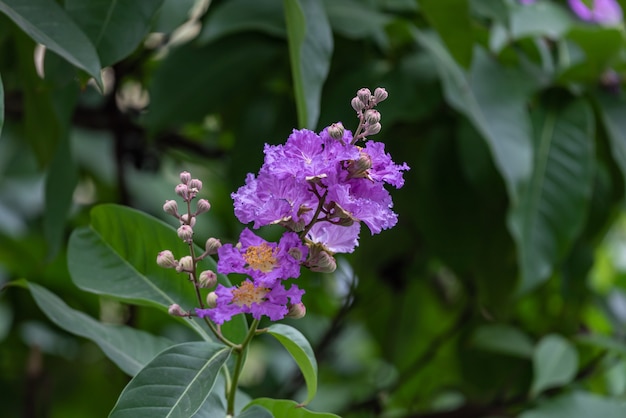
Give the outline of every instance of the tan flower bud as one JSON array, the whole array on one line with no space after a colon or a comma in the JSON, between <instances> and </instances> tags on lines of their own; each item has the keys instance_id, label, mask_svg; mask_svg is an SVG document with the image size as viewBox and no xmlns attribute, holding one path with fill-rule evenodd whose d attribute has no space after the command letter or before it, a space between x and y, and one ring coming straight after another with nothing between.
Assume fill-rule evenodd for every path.
<instances>
[{"instance_id":1,"label":"tan flower bud","mask_svg":"<svg viewBox=\"0 0 626 418\"><path fill-rule=\"evenodd\" d=\"M182 184L188 184L191 179L191 176L189 172L185 171L184 171L180 173L180 180Z\"/></svg>"},{"instance_id":2,"label":"tan flower bud","mask_svg":"<svg viewBox=\"0 0 626 418\"><path fill-rule=\"evenodd\" d=\"M178 209L177 202L174 200L166 200L163 206L163 208L164 212L174 216L178 217Z\"/></svg>"},{"instance_id":3,"label":"tan flower bud","mask_svg":"<svg viewBox=\"0 0 626 418\"><path fill-rule=\"evenodd\" d=\"M288 310L289 310L286 316L287 317L295 319L300 319L304 317L306 313L306 309L305 305L301 302L297 304L288 304Z\"/></svg>"},{"instance_id":4,"label":"tan flower bud","mask_svg":"<svg viewBox=\"0 0 626 418\"><path fill-rule=\"evenodd\" d=\"M180 220L182 225L188 225L193 228L195 225L196 221L196 217L192 215L191 218L190 218L188 214L184 214L180 216Z\"/></svg>"},{"instance_id":5,"label":"tan flower bud","mask_svg":"<svg viewBox=\"0 0 626 418\"><path fill-rule=\"evenodd\" d=\"M198 279L199 285L202 288L210 288L214 287L217 283L217 277L216 273L210 270L206 270L201 272Z\"/></svg>"},{"instance_id":6,"label":"tan flower bud","mask_svg":"<svg viewBox=\"0 0 626 418\"><path fill-rule=\"evenodd\" d=\"M388 95L387 91L383 88L379 87L375 89L374 94L374 103L377 104L387 99Z\"/></svg>"},{"instance_id":7,"label":"tan flower bud","mask_svg":"<svg viewBox=\"0 0 626 418\"><path fill-rule=\"evenodd\" d=\"M357 96L359 99L366 107L369 106L371 97L371 91L367 88L362 88L357 91Z\"/></svg>"},{"instance_id":8,"label":"tan flower bud","mask_svg":"<svg viewBox=\"0 0 626 418\"><path fill-rule=\"evenodd\" d=\"M205 253L209 255L213 255L217 254L218 250L222 245L221 241L218 239L211 237L206 241L205 248Z\"/></svg>"},{"instance_id":9,"label":"tan flower bud","mask_svg":"<svg viewBox=\"0 0 626 418\"><path fill-rule=\"evenodd\" d=\"M173 316L184 317L186 317L190 315L182 309L178 304L173 304L168 307L168 313Z\"/></svg>"},{"instance_id":10,"label":"tan flower bud","mask_svg":"<svg viewBox=\"0 0 626 418\"><path fill-rule=\"evenodd\" d=\"M191 226L185 224L180 226L177 230L178 237L182 240L187 243L191 243L193 235L193 230Z\"/></svg>"},{"instance_id":11,"label":"tan flower bud","mask_svg":"<svg viewBox=\"0 0 626 418\"><path fill-rule=\"evenodd\" d=\"M192 272L194 267L193 257L189 256L183 256L179 261L178 265L176 269L179 272L185 271L186 272Z\"/></svg>"},{"instance_id":12,"label":"tan flower bud","mask_svg":"<svg viewBox=\"0 0 626 418\"><path fill-rule=\"evenodd\" d=\"M178 266L178 261L174 258L173 253L169 250L165 250L158 253L156 262L160 267L167 268L174 268Z\"/></svg>"},{"instance_id":13,"label":"tan flower bud","mask_svg":"<svg viewBox=\"0 0 626 418\"><path fill-rule=\"evenodd\" d=\"M195 214L196 216L200 214L208 212L210 210L211 206L208 200L206 199L199 199L196 206L196 212Z\"/></svg>"},{"instance_id":14,"label":"tan flower bud","mask_svg":"<svg viewBox=\"0 0 626 418\"><path fill-rule=\"evenodd\" d=\"M217 301L218 297L216 293L215 292L211 292L207 294L206 299L206 303L208 308L215 308L217 305Z\"/></svg>"}]
</instances>

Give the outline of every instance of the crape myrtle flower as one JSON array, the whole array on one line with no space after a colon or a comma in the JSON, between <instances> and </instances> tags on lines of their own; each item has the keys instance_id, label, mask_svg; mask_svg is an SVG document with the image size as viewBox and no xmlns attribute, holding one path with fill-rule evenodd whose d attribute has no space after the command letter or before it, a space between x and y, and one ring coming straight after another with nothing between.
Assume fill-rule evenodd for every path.
<instances>
[{"instance_id":1,"label":"crape myrtle flower","mask_svg":"<svg viewBox=\"0 0 626 418\"><path fill-rule=\"evenodd\" d=\"M568 0L569 5L573 12L581 19L585 21L606 25L617 25L621 23L623 19L622 9L616 0Z\"/></svg>"},{"instance_id":2,"label":"crape myrtle flower","mask_svg":"<svg viewBox=\"0 0 626 418\"><path fill-rule=\"evenodd\" d=\"M404 185L403 172L409 169L408 164L396 165L385 151L382 143L368 141L363 148L354 144L350 130L344 130L342 139L332 138L326 127L319 135L309 130L294 130L284 145L264 146L265 161L258 175L248 174L245 185L232 194L235 208L235 214L242 223L254 222L254 228L272 224L279 224L298 232L311 222L326 221L337 223L342 222L326 211L316 219L312 219L321 200L323 200L325 210L334 207L340 207L356 222L363 221L374 235L397 224L397 216L392 210L392 199L383 184L390 184L398 189Z\"/></svg>"},{"instance_id":3,"label":"crape myrtle flower","mask_svg":"<svg viewBox=\"0 0 626 418\"><path fill-rule=\"evenodd\" d=\"M215 323L220 325L229 320L234 316L241 313L251 314L255 319L260 320L263 315L267 316L270 320L275 321L282 319L289 313L288 305L299 305L304 291L293 284L288 290L279 281L271 287L265 287L259 283L247 279L238 286L234 287L226 287L219 284L215 291L216 299L214 308L204 309L196 309L196 314L202 318L207 316Z\"/></svg>"},{"instance_id":4,"label":"crape myrtle flower","mask_svg":"<svg viewBox=\"0 0 626 418\"><path fill-rule=\"evenodd\" d=\"M306 258L309 249L301 241L297 234L290 232L285 232L278 243L267 242L247 228L242 231L237 245L227 244L222 245L218 250L219 259L217 264L218 272L223 274L236 273L246 274L255 280L255 284L265 287L272 287L277 281L286 279L299 277L301 264Z\"/></svg>"}]
</instances>

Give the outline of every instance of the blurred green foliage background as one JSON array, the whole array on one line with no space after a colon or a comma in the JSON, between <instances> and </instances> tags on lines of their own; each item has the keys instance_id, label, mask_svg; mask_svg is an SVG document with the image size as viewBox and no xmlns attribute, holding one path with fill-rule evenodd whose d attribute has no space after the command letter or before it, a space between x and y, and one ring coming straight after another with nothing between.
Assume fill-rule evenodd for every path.
<instances>
[{"instance_id":1,"label":"blurred green foliage background","mask_svg":"<svg viewBox=\"0 0 626 418\"><path fill-rule=\"evenodd\" d=\"M165 313L80 291L71 281L66 262L70 231L89 222L89 210L99 203L117 203L136 208L172 223L160 210L184 169L201 179L212 209L196 226L198 244L213 236L232 243L243 227L234 217L230 195L261 165L263 144L281 144L294 128L320 129L338 120L351 130L358 124L349 102L359 88L383 86L390 98L379 106L383 128L378 137L397 162L411 165L404 188L392 192L400 224L374 238L364 231L357 252L340 258L339 268L332 276L307 272L299 281L306 293L307 317L291 322L312 341L320 367L320 389L310 407L349 417L622 417L626 408L626 220L623 215L626 166L626 101L621 83L626 70L624 27L580 22L563 1L540 0L528 6L512 0L123 0L109 3L92 0L0 0L0 72L3 90L3 123L0 141L0 285L24 278L52 290L70 306L108 323L125 324L176 340L185 339L185 330ZM0 293L0 388L3 417L105 417L129 379L91 342L56 327L25 290L8 286ZM253 397L302 398L303 382L286 352L262 337L249 354L243 389ZM265 237L277 238L277 230L263 229Z\"/></svg>"}]
</instances>

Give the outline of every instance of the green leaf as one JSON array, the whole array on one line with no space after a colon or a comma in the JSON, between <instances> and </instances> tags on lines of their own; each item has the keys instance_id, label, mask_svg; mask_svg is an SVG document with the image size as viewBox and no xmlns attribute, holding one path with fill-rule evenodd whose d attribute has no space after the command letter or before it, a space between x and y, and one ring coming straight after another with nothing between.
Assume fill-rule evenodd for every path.
<instances>
[{"instance_id":1,"label":"green leaf","mask_svg":"<svg viewBox=\"0 0 626 418\"><path fill-rule=\"evenodd\" d=\"M600 93L595 96L600 110L600 115L608 136L612 156L620 169L626 185L626 121L624 117L626 110L626 101L623 96L612 95L605 93Z\"/></svg>"},{"instance_id":2,"label":"green leaf","mask_svg":"<svg viewBox=\"0 0 626 418\"><path fill-rule=\"evenodd\" d=\"M331 413L325 413L309 411L294 401L288 400L282 400L266 398L259 398L254 400L244 409L244 413L250 408L257 406L261 406L272 413L275 418L340 418L339 416Z\"/></svg>"},{"instance_id":3,"label":"green leaf","mask_svg":"<svg viewBox=\"0 0 626 418\"><path fill-rule=\"evenodd\" d=\"M438 33L450 53L459 64L465 68L469 68L472 58L472 53L474 45L474 40L472 34L472 26L469 13L469 7L468 0L420 0L419 2L422 10L432 26Z\"/></svg>"},{"instance_id":4,"label":"green leaf","mask_svg":"<svg viewBox=\"0 0 626 418\"><path fill-rule=\"evenodd\" d=\"M374 4L363 2L356 0L324 0L324 8L326 9L333 33L339 34L351 39L361 39L367 37L372 37L377 40L386 39L385 26L392 21L392 16L383 13L377 10Z\"/></svg>"},{"instance_id":5,"label":"green leaf","mask_svg":"<svg viewBox=\"0 0 626 418\"><path fill-rule=\"evenodd\" d=\"M10 283L29 290L35 301L44 314L55 324L70 333L84 337L96 343L109 358L122 370L129 375L133 376L161 351L172 345L171 341L165 338L154 336L145 332L121 325L104 324L79 311L73 309L68 306L57 296L41 286L22 280Z\"/></svg>"},{"instance_id":6,"label":"green leaf","mask_svg":"<svg viewBox=\"0 0 626 418\"><path fill-rule=\"evenodd\" d=\"M46 209L44 219L44 233L49 246L49 257L52 258L56 255L64 238L67 216L72 203L74 190L78 182L79 178L78 167L70 149L69 139L66 135L60 142L54 157L48 169L45 185L45 195Z\"/></svg>"},{"instance_id":7,"label":"green leaf","mask_svg":"<svg viewBox=\"0 0 626 418\"><path fill-rule=\"evenodd\" d=\"M266 409L258 405L253 405L249 408L248 408L243 412L236 417L238 418L274 418L274 415Z\"/></svg>"},{"instance_id":8,"label":"green leaf","mask_svg":"<svg viewBox=\"0 0 626 418\"><path fill-rule=\"evenodd\" d=\"M286 38L286 29L282 5L280 0L273 0L260 2L255 0L231 0L216 6L214 11L210 13L197 40L200 43L207 43L224 36L243 31L257 31L282 38Z\"/></svg>"},{"instance_id":9,"label":"green leaf","mask_svg":"<svg viewBox=\"0 0 626 418\"><path fill-rule=\"evenodd\" d=\"M317 391L317 362L313 351L308 340L304 337L300 331L290 326L282 324L273 324L268 328L267 332L278 340L287 350L292 356L303 374L307 387L308 394L306 399L303 404L309 403L314 397Z\"/></svg>"},{"instance_id":10,"label":"green leaf","mask_svg":"<svg viewBox=\"0 0 626 418\"><path fill-rule=\"evenodd\" d=\"M519 329L512 326L496 324L494 325L485 325L478 328L475 332L472 339L472 344L477 347L489 351L496 352L523 358L531 358L534 350L533 344L531 339Z\"/></svg>"},{"instance_id":11,"label":"green leaf","mask_svg":"<svg viewBox=\"0 0 626 418\"><path fill-rule=\"evenodd\" d=\"M516 242L522 279L519 288L521 292L527 291L541 283L549 277L556 263L560 261L580 232L586 216L592 191L594 150L594 144L592 135L594 128L593 116L589 105L584 100L577 100L566 105L561 104L548 109L538 109L535 120L536 133L535 138L534 166L531 178L524 184L519 201L513 207L508 220L511 232Z\"/></svg>"},{"instance_id":12,"label":"green leaf","mask_svg":"<svg viewBox=\"0 0 626 418\"><path fill-rule=\"evenodd\" d=\"M613 418L623 418L626 405L625 400L605 398L599 396L591 393L580 391L570 393L566 393L541 404L535 408L519 415L519 418L588 418L592 417Z\"/></svg>"},{"instance_id":13,"label":"green leaf","mask_svg":"<svg viewBox=\"0 0 626 418\"><path fill-rule=\"evenodd\" d=\"M164 249L172 250L176 259L189 254L188 246L180 240L172 227L143 213L126 207L108 204L95 207L91 212L91 225L74 231L70 237L68 251L68 267L73 281L79 288L93 293L111 296L127 302L160 307L165 310L172 304L176 303L186 310L190 310L198 306L194 288L184 275L178 274L172 269L164 269L156 265L157 254ZM238 343L243 340L247 332L247 324L243 315L239 315L222 327L224 334ZM200 336L207 340L211 339L202 320L195 318L183 322L192 326ZM198 264L201 270L211 269L216 272L216 262L208 256ZM227 277L218 274L219 282L230 287ZM196 246L196 254L200 254L203 250Z\"/></svg>"},{"instance_id":14,"label":"green leaf","mask_svg":"<svg viewBox=\"0 0 626 418\"><path fill-rule=\"evenodd\" d=\"M109 418L137 418L148 417L189 418L201 407L211 392L221 367L226 363L231 351L222 345L209 342L190 342L176 345L164 351L156 357L147 365L131 380L122 393L110 414Z\"/></svg>"},{"instance_id":15,"label":"green leaf","mask_svg":"<svg viewBox=\"0 0 626 418\"><path fill-rule=\"evenodd\" d=\"M555 334L550 334L541 339L537 345L533 354L533 363L534 377L531 389L531 394L535 396L545 389L568 384L575 377L578 366L578 355L572 344L564 338Z\"/></svg>"},{"instance_id":16,"label":"green leaf","mask_svg":"<svg viewBox=\"0 0 626 418\"><path fill-rule=\"evenodd\" d=\"M567 32L575 22L571 14L563 6L550 2L540 1L535 3L527 5L519 5L511 8L510 23L510 35L513 40L531 36L540 37L546 37L552 39L557 39Z\"/></svg>"},{"instance_id":17,"label":"green leaf","mask_svg":"<svg viewBox=\"0 0 626 418\"><path fill-rule=\"evenodd\" d=\"M2 79L0 74L0 137L1 135L4 122L4 93Z\"/></svg>"},{"instance_id":18,"label":"green leaf","mask_svg":"<svg viewBox=\"0 0 626 418\"><path fill-rule=\"evenodd\" d=\"M4 13L34 40L52 50L77 67L83 69L101 85L100 71L101 65L94 46L89 39L69 16L56 2L47 0L0 0L0 12Z\"/></svg>"},{"instance_id":19,"label":"green leaf","mask_svg":"<svg viewBox=\"0 0 626 418\"><path fill-rule=\"evenodd\" d=\"M164 0L121 0L113 1L91 0L65 0L65 7L67 11L90 39L98 52L102 66L108 66L117 62L131 54L137 47L149 31L154 17L162 4Z\"/></svg>"},{"instance_id":20,"label":"green leaf","mask_svg":"<svg viewBox=\"0 0 626 418\"><path fill-rule=\"evenodd\" d=\"M329 70L333 46L332 32L322 2L315 0L283 0L284 6L294 90L295 95L299 126L304 128L315 129L319 117L322 88Z\"/></svg>"},{"instance_id":21,"label":"green leaf","mask_svg":"<svg viewBox=\"0 0 626 418\"><path fill-rule=\"evenodd\" d=\"M537 81L519 69L500 65L482 49L476 49L470 70L466 73L455 62L436 36L425 32L414 31L415 38L432 56L438 68L447 102L458 111L466 115L488 144L496 167L503 178L510 198L515 202L521 185L530 176L532 167L532 132L530 120L526 108L527 102L538 86Z\"/></svg>"}]
</instances>

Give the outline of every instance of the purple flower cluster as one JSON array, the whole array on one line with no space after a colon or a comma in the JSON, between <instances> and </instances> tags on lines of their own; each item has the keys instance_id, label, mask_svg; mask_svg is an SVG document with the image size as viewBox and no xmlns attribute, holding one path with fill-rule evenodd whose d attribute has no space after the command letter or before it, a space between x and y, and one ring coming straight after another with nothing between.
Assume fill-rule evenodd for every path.
<instances>
[{"instance_id":1,"label":"purple flower cluster","mask_svg":"<svg viewBox=\"0 0 626 418\"><path fill-rule=\"evenodd\" d=\"M392 209L393 203L385 184L400 188L404 183L402 172L410 168L405 164L396 165L385 151L384 143L367 141L364 146L357 146L350 131L339 128L340 134L331 135L328 131L342 126L337 124L325 129L319 134L309 130L294 130L284 145L266 145L264 150L265 158L263 165L257 176L248 173L245 185L233 194L235 214L242 223L254 222L254 228L278 223L295 232L306 231L306 238L311 242L321 244L334 253L351 253L358 243L361 222L365 223L374 235L397 224L397 215Z\"/></svg>"},{"instance_id":2,"label":"purple flower cluster","mask_svg":"<svg viewBox=\"0 0 626 418\"><path fill-rule=\"evenodd\" d=\"M219 259L217 269L221 274L238 273L246 274L254 280L247 279L237 287L226 287L219 284L215 291L215 306L207 309L195 309L199 317L207 316L217 324L222 324L238 313L249 313L258 320L264 315L274 321L284 318L289 312L290 306L299 304L304 291L293 285L287 290L281 282L286 279L299 277L301 262L307 258L308 250L295 233L288 232L284 234L278 243L269 243L246 228L241 234L238 245L224 244L218 250Z\"/></svg>"},{"instance_id":3,"label":"purple flower cluster","mask_svg":"<svg viewBox=\"0 0 626 418\"><path fill-rule=\"evenodd\" d=\"M367 89L361 89L351 103L360 121L354 135L337 122L318 133L306 129L294 130L283 145L264 145L265 159L258 175L248 174L244 185L232 195L236 217L244 224L253 223L254 228L276 224L281 225L287 229L278 243L267 242L248 229L242 232L237 245L225 244L218 249L218 271L223 274L240 273L249 276L240 286L229 288L219 285L211 295L208 309L196 309L197 316L207 316L217 324L222 324L236 314L248 313L258 320L264 315L273 320L281 319L288 315L296 317L304 314L305 309L301 302L303 291L294 285L287 289L283 286L283 280L299 277L303 265L314 271L331 272L337 267L333 254L353 252L358 243L361 221L375 234L392 227L398 222L390 194L384 187L388 184L400 189L404 185L403 172L409 169L406 163L397 166L386 151L384 144L365 139L381 131L380 113L372 108L387 98L387 92L379 87L373 94Z\"/></svg>"},{"instance_id":4,"label":"purple flower cluster","mask_svg":"<svg viewBox=\"0 0 626 418\"><path fill-rule=\"evenodd\" d=\"M568 0L569 5L573 12L582 20L610 26L620 24L623 19L622 9L616 0L591 0L586 2L582 0Z\"/></svg>"}]
</instances>

